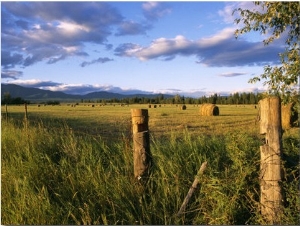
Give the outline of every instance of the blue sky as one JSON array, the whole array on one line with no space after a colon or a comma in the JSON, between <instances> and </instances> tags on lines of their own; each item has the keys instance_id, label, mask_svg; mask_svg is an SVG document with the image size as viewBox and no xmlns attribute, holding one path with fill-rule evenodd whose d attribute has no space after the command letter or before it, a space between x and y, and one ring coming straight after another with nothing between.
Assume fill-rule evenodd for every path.
<instances>
[{"instance_id":1,"label":"blue sky","mask_svg":"<svg viewBox=\"0 0 300 226\"><path fill-rule=\"evenodd\" d=\"M264 46L262 41L265 37L256 33L247 34L235 39L234 32L238 27L234 21L238 14L232 15L232 11L239 7L253 9L255 5L251 2L107 2L3 2L1 4L1 82L74 94L84 94L97 91L107 91L127 94L138 93L165 93L196 97L217 93L222 95L237 92L251 92L264 91L262 83L248 84L249 79L262 73L264 65L273 65L279 62L278 53L283 51L284 42L280 39L268 46Z\"/></svg>"}]
</instances>

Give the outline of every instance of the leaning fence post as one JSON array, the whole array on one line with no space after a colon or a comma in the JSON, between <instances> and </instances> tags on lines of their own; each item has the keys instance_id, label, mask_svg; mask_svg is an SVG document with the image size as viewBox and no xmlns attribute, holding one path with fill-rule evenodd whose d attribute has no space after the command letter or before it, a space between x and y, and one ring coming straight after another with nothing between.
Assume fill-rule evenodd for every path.
<instances>
[{"instance_id":1,"label":"leaning fence post","mask_svg":"<svg viewBox=\"0 0 300 226\"><path fill-rule=\"evenodd\" d=\"M179 212L178 210L177 216L179 216L183 214L189 201L192 196L192 195L196 189L199 182L199 178L203 173L205 170L207 166L207 161L203 163L202 164L195 178L193 183L188 192L181 206Z\"/></svg>"},{"instance_id":2,"label":"leaning fence post","mask_svg":"<svg viewBox=\"0 0 300 226\"><path fill-rule=\"evenodd\" d=\"M281 180L281 164L282 142L281 110L281 103L279 97L272 97L263 99L259 102L260 112L260 134L265 135L265 144L260 147L261 162L260 167L260 187L261 192L260 197L261 209L261 213L267 224L280 224L280 219L282 212L282 196L280 184Z\"/></svg>"},{"instance_id":3,"label":"leaning fence post","mask_svg":"<svg viewBox=\"0 0 300 226\"><path fill-rule=\"evenodd\" d=\"M152 158L151 159L150 146L150 142L148 124L148 110L146 109L131 109L132 123L133 140L134 148L133 156L134 158L134 177L141 181L141 180L145 181L148 177L150 173L150 169Z\"/></svg>"}]
</instances>

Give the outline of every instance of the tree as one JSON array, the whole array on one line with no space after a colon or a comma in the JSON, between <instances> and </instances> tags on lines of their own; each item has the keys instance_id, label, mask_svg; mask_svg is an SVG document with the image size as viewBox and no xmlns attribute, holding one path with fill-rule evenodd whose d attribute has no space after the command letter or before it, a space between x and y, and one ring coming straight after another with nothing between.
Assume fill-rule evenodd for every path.
<instances>
[{"instance_id":1,"label":"tree","mask_svg":"<svg viewBox=\"0 0 300 226\"><path fill-rule=\"evenodd\" d=\"M12 100L10 93L4 93L4 98L1 102L3 103L1 104L7 104L11 103L11 98Z\"/></svg>"},{"instance_id":2,"label":"tree","mask_svg":"<svg viewBox=\"0 0 300 226\"><path fill-rule=\"evenodd\" d=\"M253 31L258 31L262 34L270 34L270 36L263 41L266 46L271 43L276 39L286 36L285 41L285 52L279 53L281 64L277 66L273 66L268 65L264 67L264 72L262 75L253 78L249 80L250 83L254 83L261 80L266 80L263 84L268 86L268 93L280 96L285 103L291 100L291 98L297 94L296 86L298 83L298 77L300 73L299 48L300 27L300 5L298 1L293 2L253 2L259 8L253 11L239 8L234 10L232 13L239 12L240 17L235 19L236 24L243 23L244 27L235 31L236 39L239 35Z\"/></svg>"},{"instance_id":3,"label":"tree","mask_svg":"<svg viewBox=\"0 0 300 226\"><path fill-rule=\"evenodd\" d=\"M180 104L181 102L181 96L178 94L177 93L174 97L174 103L176 104Z\"/></svg>"}]
</instances>

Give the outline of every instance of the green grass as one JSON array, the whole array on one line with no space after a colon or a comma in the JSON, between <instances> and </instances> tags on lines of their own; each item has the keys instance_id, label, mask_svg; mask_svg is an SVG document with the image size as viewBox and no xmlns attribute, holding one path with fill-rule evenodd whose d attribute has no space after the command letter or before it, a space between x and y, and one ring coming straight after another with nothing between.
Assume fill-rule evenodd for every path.
<instances>
[{"instance_id":1,"label":"green grass","mask_svg":"<svg viewBox=\"0 0 300 226\"><path fill-rule=\"evenodd\" d=\"M242 107L228 106L220 107L221 116L209 118L197 116L197 107L190 106L185 112L170 106L149 110L150 119L149 124L151 140L150 146L154 165L146 186L142 186L133 179L133 165L132 144L130 132L130 108L109 106L90 108L80 106L72 109L68 106L46 106L47 110L34 107L29 107L29 126L24 128L22 107L10 107L8 122L2 118L1 189L2 224L263 224L259 211L259 155L260 137L256 133L258 125L255 125L255 109L249 106ZM297 128L284 133L284 179L282 184L285 194L284 224L299 224L299 159L298 154L299 142ZM204 161L208 161L208 167L201 177L199 186L182 216L175 217L192 183L199 168ZM233 127L234 121L244 122Z\"/></svg>"}]
</instances>

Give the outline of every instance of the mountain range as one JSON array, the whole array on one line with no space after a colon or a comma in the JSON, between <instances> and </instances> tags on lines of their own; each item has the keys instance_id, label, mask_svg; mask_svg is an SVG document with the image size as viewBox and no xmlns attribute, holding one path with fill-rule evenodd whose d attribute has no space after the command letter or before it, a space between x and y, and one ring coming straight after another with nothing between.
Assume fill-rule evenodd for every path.
<instances>
[{"instance_id":1,"label":"mountain range","mask_svg":"<svg viewBox=\"0 0 300 226\"><path fill-rule=\"evenodd\" d=\"M114 99L132 98L136 97L143 98L155 98L163 94L131 94L129 95L122 94L103 91L96 92L92 92L84 95L79 95L67 94L63 92L59 91L41 90L43 89L25 87L13 84L1 84L1 99L3 99L4 95L7 94L14 98L19 97L26 100L33 101L59 100L62 101L78 101L82 99L84 100L101 99ZM173 95L164 94L164 98L169 98L173 97Z\"/></svg>"}]
</instances>

